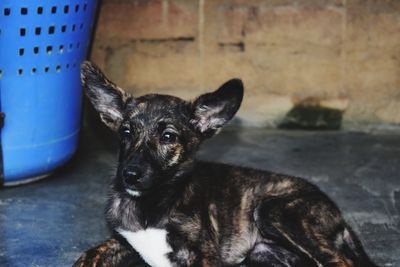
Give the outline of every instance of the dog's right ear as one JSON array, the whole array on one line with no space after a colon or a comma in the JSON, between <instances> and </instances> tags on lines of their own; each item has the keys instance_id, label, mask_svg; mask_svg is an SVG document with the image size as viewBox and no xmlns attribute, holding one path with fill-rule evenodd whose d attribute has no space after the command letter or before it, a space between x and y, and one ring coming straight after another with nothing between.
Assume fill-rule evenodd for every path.
<instances>
[{"instance_id":1,"label":"dog's right ear","mask_svg":"<svg viewBox=\"0 0 400 267\"><path fill-rule=\"evenodd\" d=\"M118 130L123 119L123 114L124 104L129 95L106 78L99 68L94 64L86 60L81 66L81 80L85 93L94 107L99 113L102 121L114 131Z\"/></svg>"}]
</instances>

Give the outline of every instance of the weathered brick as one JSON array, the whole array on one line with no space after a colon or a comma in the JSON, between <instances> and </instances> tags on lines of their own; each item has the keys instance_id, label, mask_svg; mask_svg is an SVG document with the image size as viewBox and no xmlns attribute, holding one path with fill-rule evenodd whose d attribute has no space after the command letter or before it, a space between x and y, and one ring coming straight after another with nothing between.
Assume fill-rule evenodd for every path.
<instances>
[{"instance_id":1,"label":"weathered brick","mask_svg":"<svg viewBox=\"0 0 400 267\"><path fill-rule=\"evenodd\" d=\"M397 0L383 0L385 1L379 0L353 0L349 1L346 1L346 6L349 12L354 11L358 9L359 14L366 14L383 13L381 12L390 13L397 13L400 9L400 2Z\"/></svg>"},{"instance_id":2,"label":"weathered brick","mask_svg":"<svg viewBox=\"0 0 400 267\"><path fill-rule=\"evenodd\" d=\"M248 19L248 6L238 5L223 5L219 7L219 17L220 21L219 26L218 41L221 43L238 43L244 41L244 31L246 22Z\"/></svg>"},{"instance_id":3,"label":"weathered brick","mask_svg":"<svg viewBox=\"0 0 400 267\"><path fill-rule=\"evenodd\" d=\"M177 38L191 38L195 36L197 31L197 6L192 1L188 2L180 1L144 0L133 0L131 1L112 1L104 2L101 7L96 35L102 39L156 39L154 40Z\"/></svg>"},{"instance_id":4,"label":"weathered brick","mask_svg":"<svg viewBox=\"0 0 400 267\"><path fill-rule=\"evenodd\" d=\"M259 92L260 93L247 94L243 101L241 108L238 115L241 119L243 124L246 126L258 127L262 126L266 126L275 127L285 116L294 106L290 96L288 95L284 95L274 94Z\"/></svg>"},{"instance_id":5,"label":"weathered brick","mask_svg":"<svg viewBox=\"0 0 400 267\"><path fill-rule=\"evenodd\" d=\"M400 7L398 12L370 12L363 7L354 7L348 9L346 31L347 47L356 46L353 48L376 46L382 47L387 46L400 46L400 21L399 19Z\"/></svg>"},{"instance_id":6,"label":"weathered brick","mask_svg":"<svg viewBox=\"0 0 400 267\"><path fill-rule=\"evenodd\" d=\"M393 124L400 124L400 112L399 114L400 106L400 98L398 95L397 99L392 100L387 103L376 111L376 115L377 117L381 122Z\"/></svg>"},{"instance_id":7,"label":"weathered brick","mask_svg":"<svg viewBox=\"0 0 400 267\"><path fill-rule=\"evenodd\" d=\"M97 64L101 69L105 69L107 64L107 50L104 48L97 46L93 46L93 47L91 50L90 56L90 60Z\"/></svg>"},{"instance_id":8,"label":"weathered brick","mask_svg":"<svg viewBox=\"0 0 400 267\"><path fill-rule=\"evenodd\" d=\"M386 109L388 104L397 98L400 99L399 92L400 77L398 68L400 61L398 57L400 49L396 47L383 49L375 47L366 48L361 46L357 51L353 50L346 53L345 74L344 84L352 102L347 113L349 117L367 121L380 121L376 116L377 111ZM390 121L387 112L384 117L386 122ZM397 113L392 113L393 119L397 117Z\"/></svg>"},{"instance_id":9,"label":"weathered brick","mask_svg":"<svg viewBox=\"0 0 400 267\"><path fill-rule=\"evenodd\" d=\"M308 0L304 1L297 1L296 3L299 7L316 8L336 7L343 7L345 6L345 2L342 0Z\"/></svg>"},{"instance_id":10,"label":"weathered brick","mask_svg":"<svg viewBox=\"0 0 400 267\"><path fill-rule=\"evenodd\" d=\"M110 77L118 84L122 87L132 90L133 94L138 95L151 92L154 93L162 93L175 94L184 97L194 97L200 85L200 66L198 63L198 53L196 45L189 41L165 41L160 43L156 42L136 42L120 48L116 48L109 56L107 67Z\"/></svg>"},{"instance_id":11,"label":"weathered brick","mask_svg":"<svg viewBox=\"0 0 400 267\"><path fill-rule=\"evenodd\" d=\"M340 46L342 42L342 34L344 19L344 10L340 8L299 8L295 6L284 6L271 8L271 7L260 6L250 9L250 19L245 28L246 42L265 43L283 43L283 45L300 42L321 45Z\"/></svg>"},{"instance_id":12,"label":"weathered brick","mask_svg":"<svg viewBox=\"0 0 400 267\"><path fill-rule=\"evenodd\" d=\"M335 97L342 84L341 83L342 79L340 49L332 49L328 47L307 44L298 42L298 43L270 45L260 45L246 44L246 51L250 63L254 66L256 76L255 78L260 85L265 84L264 87L275 93L286 94L303 98L314 96L321 98L330 97Z\"/></svg>"}]
</instances>

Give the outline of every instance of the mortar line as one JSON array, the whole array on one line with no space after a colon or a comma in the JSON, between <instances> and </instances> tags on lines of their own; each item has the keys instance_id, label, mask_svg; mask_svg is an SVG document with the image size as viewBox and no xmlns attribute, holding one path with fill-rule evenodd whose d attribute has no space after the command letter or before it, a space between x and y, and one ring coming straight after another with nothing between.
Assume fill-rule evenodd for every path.
<instances>
[{"instance_id":1,"label":"mortar line","mask_svg":"<svg viewBox=\"0 0 400 267\"><path fill-rule=\"evenodd\" d=\"M341 50L341 56L340 54L341 60L341 83L340 85L341 87L339 92L343 92L347 98L348 96L345 88L346 86L347 68L346 64L347 62L346 49L347 29L347 0L342 0L343 9L342 22L342 28L341 33L342 31L341 39L342 37Z\"/></svg>"},{"instance_id":2,"label":"mortar line","mask_svg":"<svg viewBox=\"0 0 400 267\"><path fill-rule=\"evenodd\" d=\"M203 91L205 89L204 86L204 10L205 0L199 0L198 19L198 46L199 56L200 74L199 72L200 80L200 87Z\"/></svg>"},{"instance_id":3,"label":"mortar line","mask_svg":"<svg viewBox=\"0 0 400 267\"><path fill-rule=\"evenodd\" d=\"M162 3L162 25L165 27L167 27L168 22L169 8L169 0L163 0Z\"/></svg>"}]
</instances>

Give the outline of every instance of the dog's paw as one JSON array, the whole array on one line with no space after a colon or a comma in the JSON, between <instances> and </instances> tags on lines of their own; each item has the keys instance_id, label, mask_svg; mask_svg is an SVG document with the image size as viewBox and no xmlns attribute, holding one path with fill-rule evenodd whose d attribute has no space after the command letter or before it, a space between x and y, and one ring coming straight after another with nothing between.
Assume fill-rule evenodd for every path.
<instances>
[{"instance_id":1,"label":"dog's paw","mask_svg":"<svg viewBox=\"0 0 400 267\"><path fill-rule=\"evenodd\" d=\"M105 242L95 247L88 250L80 256L80 258L74 263L73 267L105 267L120 266L121 262L125 257L127 253L126 251L116 239L110 239Z\"/></svg>"},{"instance_id":2,"label":"dog's paw","mask_svg":"<svg viewBox=\"0 0 400 267\"><path fill-rule=\"evenodd\" d=\"M74 263L72 267L100 267L111 266L103 263L106 261L106 260L102 254L97 248L94 248L87 251L80 256L78 260Z\"/></svg>"},{"instance_id":3,"label":"dog's paw","mask_svg":"<svg viewBox=\"0 0 400 267\"><path fill-rule=\"evenodd\" d=\"M97 246L88 250L80 256L80 258L74 263L72 267L109 267L130 266L134 266L137 264L142 262L142 260L138 254L125 242L120 242L122 241L112 238Z\"/></svg>"}]
</instances>

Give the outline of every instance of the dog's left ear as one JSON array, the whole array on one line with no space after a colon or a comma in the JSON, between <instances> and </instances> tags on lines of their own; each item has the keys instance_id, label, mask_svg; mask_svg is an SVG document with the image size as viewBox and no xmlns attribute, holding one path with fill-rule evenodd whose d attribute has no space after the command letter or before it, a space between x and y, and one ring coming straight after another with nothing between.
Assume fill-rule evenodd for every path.
<instances>
[{"instance_id":1,"label":"dog's left ear","mask_svg":"<svg viewBox=\"0 0 400 267\"><path fill-rule=\"evenodd\" d=\"M197 131L198 131L205 137L210 137L213 135L230 120L231 120L238 110L241 104L243 97L243 82L239 79L232 79L223 84L219 89L211 93L208 93L200 96L193 102L191 123Z\"/></svg>"}]
</instances>

